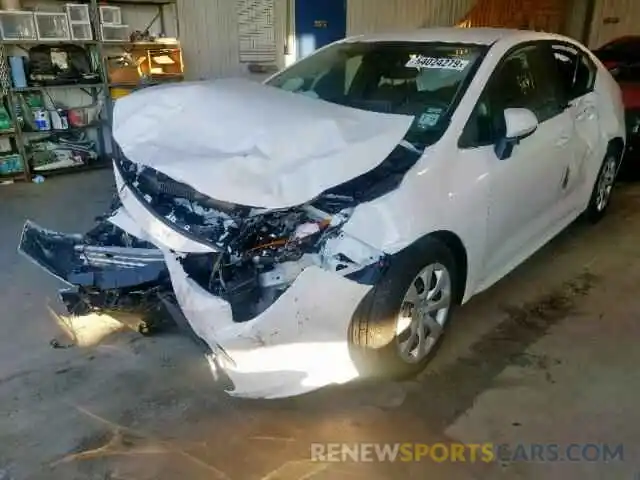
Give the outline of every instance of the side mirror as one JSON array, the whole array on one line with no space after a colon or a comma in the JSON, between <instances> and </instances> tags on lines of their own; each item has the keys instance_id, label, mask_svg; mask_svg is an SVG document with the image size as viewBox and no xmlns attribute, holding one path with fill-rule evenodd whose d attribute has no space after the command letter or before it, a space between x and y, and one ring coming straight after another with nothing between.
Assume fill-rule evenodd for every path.
<instances>
[{"instance_id":1,"label":"side mirror","mask_svg":"<svg viewBox=\"0 0 640 480\"><path fill-rule=\"evenodd\" d=\"M506 128L505 137L499 140L495 147L496 154L501 161L510 157L513 151L514 146L518 144L523 139L529 136L535 132L538 126L538 120L536 116L531 110L523 108L509 108L504 110L504 116Z\"/></svg>"},{"instance_id":2,"label":"side mirror","mask_svg":"<svg viewBox=\"0 0 640 480\"><path fill-rule=\"evenodd\" d=\"M525 138L535 132L538 126L538 121L536 115L531 110L523 108L509 108L504 111L504 114L506 126L506 139L519 140Z\"/></svg>"}]
</instances>

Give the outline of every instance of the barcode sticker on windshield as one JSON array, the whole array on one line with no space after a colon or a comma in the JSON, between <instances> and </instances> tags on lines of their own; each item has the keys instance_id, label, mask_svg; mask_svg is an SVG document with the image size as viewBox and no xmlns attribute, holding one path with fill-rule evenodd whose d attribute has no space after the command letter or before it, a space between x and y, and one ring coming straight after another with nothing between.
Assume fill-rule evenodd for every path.
<instances>
[{"instance_id":1,"label":"barcode sticker on windshield","mask_svg":"<svg viewBox=\"0 0 640 480\"><path fill-rule=\"evenodd\" d=\"M441 69L462 71L467 67L470 62L468 60L452 58L444 58L428 57L420 55L415 55L409 60L405 66L409 68L418 68Z\"/></svg>"},{"instance_id":2,"label":"barcode sticker on windshield","mask_svg":"<svg viewBox=\"0 0 640 480\"><path fill-rule=\"evenodd\" d=\"M418 119L417 124L418 128L423 129L427 129L436 125L441 115L437 113L422 113Z\"/></svg>"}]
</instances>

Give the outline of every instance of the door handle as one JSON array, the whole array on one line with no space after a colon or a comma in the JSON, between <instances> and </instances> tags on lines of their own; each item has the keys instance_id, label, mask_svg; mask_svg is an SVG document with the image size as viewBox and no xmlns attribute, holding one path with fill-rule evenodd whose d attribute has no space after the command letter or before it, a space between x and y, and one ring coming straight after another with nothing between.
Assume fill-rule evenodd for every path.
<instances>
[{"instance_id":1,"label":"door handle","mask_svg":"<svg viewBox=\"0 0 640 480\"><path fill-rule=\"evenodd\" d=\"M571 137L571 136L567 134L563 134L562 136L558 138L556 142L556 146L561 146L565 145L570 141Z\"/></svg>"}]
</instances>

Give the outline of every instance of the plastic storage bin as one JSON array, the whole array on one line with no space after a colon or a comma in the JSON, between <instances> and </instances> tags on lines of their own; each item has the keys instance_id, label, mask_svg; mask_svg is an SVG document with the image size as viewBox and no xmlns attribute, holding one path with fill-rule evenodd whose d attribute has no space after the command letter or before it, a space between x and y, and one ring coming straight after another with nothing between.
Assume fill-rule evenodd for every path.
<instances>
[{"instance_id":1,"label":"plastic storage bin","mask_svg":"<svg viewBox=\"0 0 640 480\"><path fill-rule=\"evenodd\" d=\"M99 6L100 16L100 20L103 25L118 25L122 24L121 8L114 6Z\"/></svg>"},{"instance_id":2,"label":"plastic storage bin","mask_svg":"<svg viewBox=\"0 0 640 480\"><path fill-rule=\"evenodd\" d=\"M73 23L70 25L71 29L71 38L74 40L93 40L93 34L92 29L90 24Z\"/></svg>"},{"instance_id":3,"label":"plastic storage bin","mask_svg":"<svg viewBox=\"0 0 640 480\"><path fill-rule=\"evenodd\" d=\"M3 40L37 40L37 32L33 12L13 11L0 11L0 26L1 36Z\"/></svg>"},{"instance_id":4,"label":"plastic storage bin","mask_svg":"<svg viewBox=\"0 0 640 480\"><path fill-rule=\"evenodd\" d=\"M130 31L128 25L110 25L102 24L101 29L102 40L106 42L112 41L115 42L125 42L130 40Z\"/></svg>"},{"instance_id":5,"label":"plastic storage bin","mask_svg":"<svg viewBox=\"0 0 640 480\"><path fill-rule=\"evenodd\" d=\"M76 23L83 24L90 24L89 6L86 4L70 4L66 4L65 8L69 19L72 24Z\"/></svg>"},{"instance_id":6,"label":"plastic storage bin","mask_svg":"<svg viewBox=\"0 0 640 480\"><path fill-rule=\"evenodd\" d=\"M69 21L66 13L35 12L35 19L37 34L39 40L54 41L59 41L70 40L70 34Z\"/></svg>"},{"instance_id":7,"label":"plastic storage bin","mask_svg":"<svg viewBox=\"0 0 640 480\"><path fill-rule=\"evenodd\" d=\"M71 40L93 40L93 33L89 13L89 6L85 4L67 4L66 9L70 27Z\"/></svg>"}]
</instances>

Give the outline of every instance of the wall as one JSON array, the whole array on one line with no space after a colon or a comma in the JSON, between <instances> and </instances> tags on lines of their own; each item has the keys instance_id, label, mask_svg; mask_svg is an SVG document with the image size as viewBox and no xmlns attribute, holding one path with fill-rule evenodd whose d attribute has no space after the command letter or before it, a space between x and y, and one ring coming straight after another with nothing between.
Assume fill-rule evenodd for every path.
<instances>
[{"instance_id":1,"label":"wall","mask_svg":"<svg viewBox=\"0 0 640 480\"><path fill-rule=\"evenodd\" d=\"M193 80L227 76L243 75L247 73L246 66L240 65L239 58L238 30L236 4L234 0L180 0L177 5L181 28L180 35L186 69L186 77ZM284 47L286 31L286 0L275 0L275 10L274 14L277 61L277 66L284 66Z\"/></svg>"},{"instance_id":2,"label":"wall","mask_svg":"<svg viewBox=\"0 0 640 480\"><path fill-rule=\"evenodd\" d=\"M384 30L456 25L463 22L470 26L496 26L514 28L527 28L567 33L575 38L582 39L589 0L349 0L348 17L348 34L353 35ZM638 4L640 0L629 0Z\"/></svg>"},{"instance_id":3,"label":"wall","mask_svg":"<svg viewBox=\"0 0 640 480\"><path fill-rule=\"evenodd\" d=\"M586 22L587 15L589 15L589 3L593 0L571 0L568 4L568 13L566 16L563 29L563 33L568 36L572 37L582 42L586 41L585 35L588 34Z\"/></svg>"},{"instance_id":4,"label":"wall","mask_svg":"<svg viewBox=\"0 0 640 480\"><path fill-rule=\"evenodd\" d=\"M476 2L476 0L348 0L348 7L347 30L348 35L354 35L382 31L429 27L434 26L450 26L455 24L467 14Z\"/></svg>"},{"instance_id":5,"label":"wall","mask_svg":"<svg viewBox=\"0 0 640 480\"><path fill-rule=\"evenodd\" d=\"M497 25L522 26L522 19L527 18L527 26L548 30L564 32L581 40L589 0L360 0L348 0L347 35L354 35L373 32L437 26L452 26L468 18L477 25ZM178 0L178 11L181 27L180 35L188 79L203 79L224 76L247 75L246 66L239 63L239 50L236 5L234 0ZM285 65L285 42L290 29L287 25L287 2L292 0L275 0L275 32L278 68ZM640 9L640 0L595 0L602 4L616 2L629 6L634 3ZM292 50L287 59L289 64L295 56Z\"/></svg>"},{"instance_id":6,"label":"wall","mask_svg":"<svg viewBox=\"0 0 640 480\"><path fill-rule=\"evenodd\" d=\"M237 68L239 52L235 6L234 2L227 0L182 0L177 4L180 23L180 39L182 46L187 78L196 79L211 77L229 73L234 73Z\"/></svg>"},{"instance_id":7,"label":"wall","mask_svg":"<svg viewBox=\"0 0 640 480\"><path fill-rule=\"evenodd\" d=\"M180 38L183 48L187 79L203 79L224 76L246 75L246 66L240 65L237 29L237 14L235 0L179 0L177 7L181 26ZM423 27L437 25L452 25L469 11L475 0L348 0L347 33L351 35L382 30ZM293 8L293 0L275 0L275 33L277 53L277 67L285 66L285 45L287 36L290 31L287 27L287 1L291 1L291 8ZM296 53L292 50L288 59L289 63Z\"/></svg>"},{"instance_id":8,"label":"wall","mask_svg":"<svg viewBox=\"0 0 640 480\"><path fill-rule=\"evenodd\" d=\"M609 41L621 36L633 34L640 35L640 0L596 0L589 39L589 45L592 49L598 47Z\"/></svg>"},{"instance_id":9,"label":"wall","mask_svg":"<svg viewBox=\"0 0 640 480\"><path fill-rule=\"evenodd\" d=\"M559 32L563 29L567 0L479 0L464 19L465 25L471 27L498 27L524 29L553 32Z\"/></svg>"}]
</instances>

